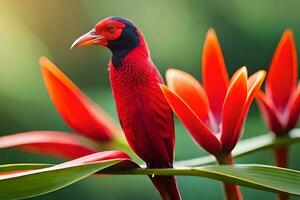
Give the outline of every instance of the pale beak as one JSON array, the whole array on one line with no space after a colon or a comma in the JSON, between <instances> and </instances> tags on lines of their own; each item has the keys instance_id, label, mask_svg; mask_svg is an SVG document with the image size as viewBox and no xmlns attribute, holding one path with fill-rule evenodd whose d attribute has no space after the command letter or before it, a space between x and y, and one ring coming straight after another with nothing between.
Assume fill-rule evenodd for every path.
<instances>
[{"instance_id":1,"label":"pale beak","mask_svg":"<svg viewBox=\"0 0 300 200\"><path fill-rule=\"evenodd\" d=\"M104 36L95 34L95 30L93 28L92 30L78 38L78 40L77 38L73 44L72 43L71 49L75 47L79 47L88 46L95 44L99 44L100 40L104 38Z\"/></svg>"}]
</instances>

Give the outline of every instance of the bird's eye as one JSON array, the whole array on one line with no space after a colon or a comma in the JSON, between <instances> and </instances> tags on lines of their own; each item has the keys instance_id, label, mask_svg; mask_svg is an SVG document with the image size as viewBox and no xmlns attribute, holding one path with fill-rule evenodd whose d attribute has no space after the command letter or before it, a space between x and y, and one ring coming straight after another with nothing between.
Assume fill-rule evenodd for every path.
<instances>
[{"instance_id":1,"label":"bird's eye","mask_svg":"<svg viewBox=\"0 0 300 200\"><path fill-rule=\"evenodd\" d=\"M114 34L116 30L116 26L114 25L110 25L106 27L105 32L107 32L111 34Z\"/></svg>"}]
</instances>

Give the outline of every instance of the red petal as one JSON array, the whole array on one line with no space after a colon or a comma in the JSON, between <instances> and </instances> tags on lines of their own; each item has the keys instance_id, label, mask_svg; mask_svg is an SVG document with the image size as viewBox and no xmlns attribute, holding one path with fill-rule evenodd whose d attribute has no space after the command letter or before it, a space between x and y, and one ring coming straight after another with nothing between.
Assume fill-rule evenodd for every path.
<instances>
[{"instance_id":1,"label":"red petal","mask_svg":"<svg viewBox=\"0 0 300 200\"><path fill-rule=\"evenodd\" d=\"M3 136L0 137L0 148L6 148L17 147L27 151L49 155L59 157L72 159L87 155L97 151L87 146L82 142L78 136L70 134L64 132L50 131L34 131L32 132L27 132L9 135Z\"/></svg>"},{"instance_id":2,"label":"red petal","mask_svg":"<svg viewBox=\"0 0 300 200\"><path fill-rule=\"evenodd\" d=\"M232 149L231 143L234 138L236 125L240 118L246 101L247 99L247 69L244 67L238 70L234 75L232 79L226 96L224 102L222 122L221 140L222 144L222 152L230 152Z\"/></svg>"},{"instance_id":3,"label":"red petal","mask_svg":"<svg viewBox=\"0 0 300 200\"><path fill-rule=\"evenodd\" d=\"M201 85L194 77L187 73L179 70L173 69L168 69L166 73L166 78L168 86L173 91L184 100L195 113L199 118L207 124L208 124L208 119L209 105L207 97L203 88Z\"/></svg>"},{"instance_id":4,"label":"red petal","mask_svg":"<svg viewBox=\"0 0 300 200\"><path fill-rule=\"evenodd\" d=\"M165 86L161 85L162 92L163 92L168 102L177 116L189 131L197 143L204 148L204 149L212 154L216 155L221 152L220 151L220 143L216 136L208 129L205 125L197 116L189 106L185 103L183 99L182 99L169 89Z\"/></svg>"},{"instance_id":5,"label":"red petal","mask_svg":"<svg viewBox=\"0 0 300 200\"><path fill-rule=\"evenodd\" d=\"M266 73L265 71L261 70L249 77L248 82L248 92L247 99L243 108L243 110L237 123L236 124L236 125L233 138L230 147L232 149L235 147L237 142L240 137L242 132L243 126L245 122L247 115L249 109L251 104L252 103L254 98L258 92L264 80Z\"/></svg>"},{"instance_id":6,"label":"red petal","mask_svg":"<svg viewBox=\"0 0 300 200\"><path fill-rule=\"evenodd\" d=\"M300 85L299 83L297 88L292 95L291 100L291 101L288 111L287 109L288 119L286 130L286 133L295 127L297 122L298 122L300 111Z\"/></svg>"},{"instance_id":7,"label":"red petal","mask_svg":"<svg viewBox=\"0 0 300 200\"><path fill-rule=\"evenodd\" d=\"M203 50L202 59L202 78L203 84L207 94L209 101L210 107L215 117L218 125L220 124L223 106L223 104L226 94L229 83L229 80L221 48L214 30L210 29L207 34L206 39Z\"/></svg>"},{"instance_id":8,"label":"red petal","mask_svg":"<svg viewBox=\"0 0 300 200\"><path fill-rule=\"evenodd\" d=\"M283 128L281 123L278 117L277 118L276 110L270 101L265 94L261 91L259 91L256 96L256 100L260 109L262 116L269 129L275 134L277 135L281 135L283 132Z\"/></svg>"},{"instance_id":9,"label":"red petal","mask_svg":"<svg viewBox=\"0 0 300 200\"><path fill-rule=\"evenodd\" d=\"M266 95L272 99L274 104L277 109L283 113L289 100L290 96L292 92L296 87L297 79L297 57L295 44L293 34L290 30L286 30L283 35L277 47L272 60L269 72L266 83Z\"/></svg>"},{"instance_id":10,"label":"red petal","mask_svg":"<svg viewBox=\"0 0 300 200\"><path fill-rule=\"evenodd\" d=\"M77 132L82 134L92 139L99 140L108 140L112 138L114 133L120 133L120 130L111 117L105 112L100 108L91 100L79 90L73 82L67 77L52 63L46 58L42 57L40 60L43 75L48 92L52 100L58 111L69 126Z\"/></svg>"}]
</instances>

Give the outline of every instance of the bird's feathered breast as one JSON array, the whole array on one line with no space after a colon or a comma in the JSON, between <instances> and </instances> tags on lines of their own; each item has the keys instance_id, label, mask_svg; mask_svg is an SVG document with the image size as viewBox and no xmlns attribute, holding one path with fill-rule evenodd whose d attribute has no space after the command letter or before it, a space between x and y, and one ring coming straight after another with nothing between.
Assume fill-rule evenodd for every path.
<instances>
[{"instance_id":1,"label":"bird's feathered breast","mask_svg":"<svg viewBox=\"0 0 300 200\"><path fill-rule=\"evenodd\" d=\"M150 59L144 60L136 60L130 59L122 61L122 67L115 68L111 62L109 70L111 84L119 118L122 124L126 136L136 153L144 159L145 161L155 165L155 163L164 163L166 168L173 160L174 138L174 127L172 113L171 109L165 99L159 87L159 83L164 83L157 69Z\"/></svg>"}]
</instances>

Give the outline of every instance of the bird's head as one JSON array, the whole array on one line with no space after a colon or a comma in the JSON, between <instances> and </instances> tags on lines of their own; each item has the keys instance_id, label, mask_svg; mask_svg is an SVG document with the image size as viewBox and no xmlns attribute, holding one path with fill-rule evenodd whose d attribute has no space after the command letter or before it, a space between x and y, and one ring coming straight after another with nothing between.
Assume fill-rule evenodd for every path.
<instances>
[{"instance_id":1,"label":"bird's head","mask_svg":"<svg viewBox=\"0 0 300 200\"><path fill-rule=\"evenodd\" d=\"M134 24L128 20L124 18L120 17L108 17L98 22L92 30L80 37L72 44L71 48L78 47L88 46L93 45L100 45L108 47L113 53L116 51L122 51L128 49L132 49L138 46L140 41L138 31Z\"/></svg>"}]
</instances>

